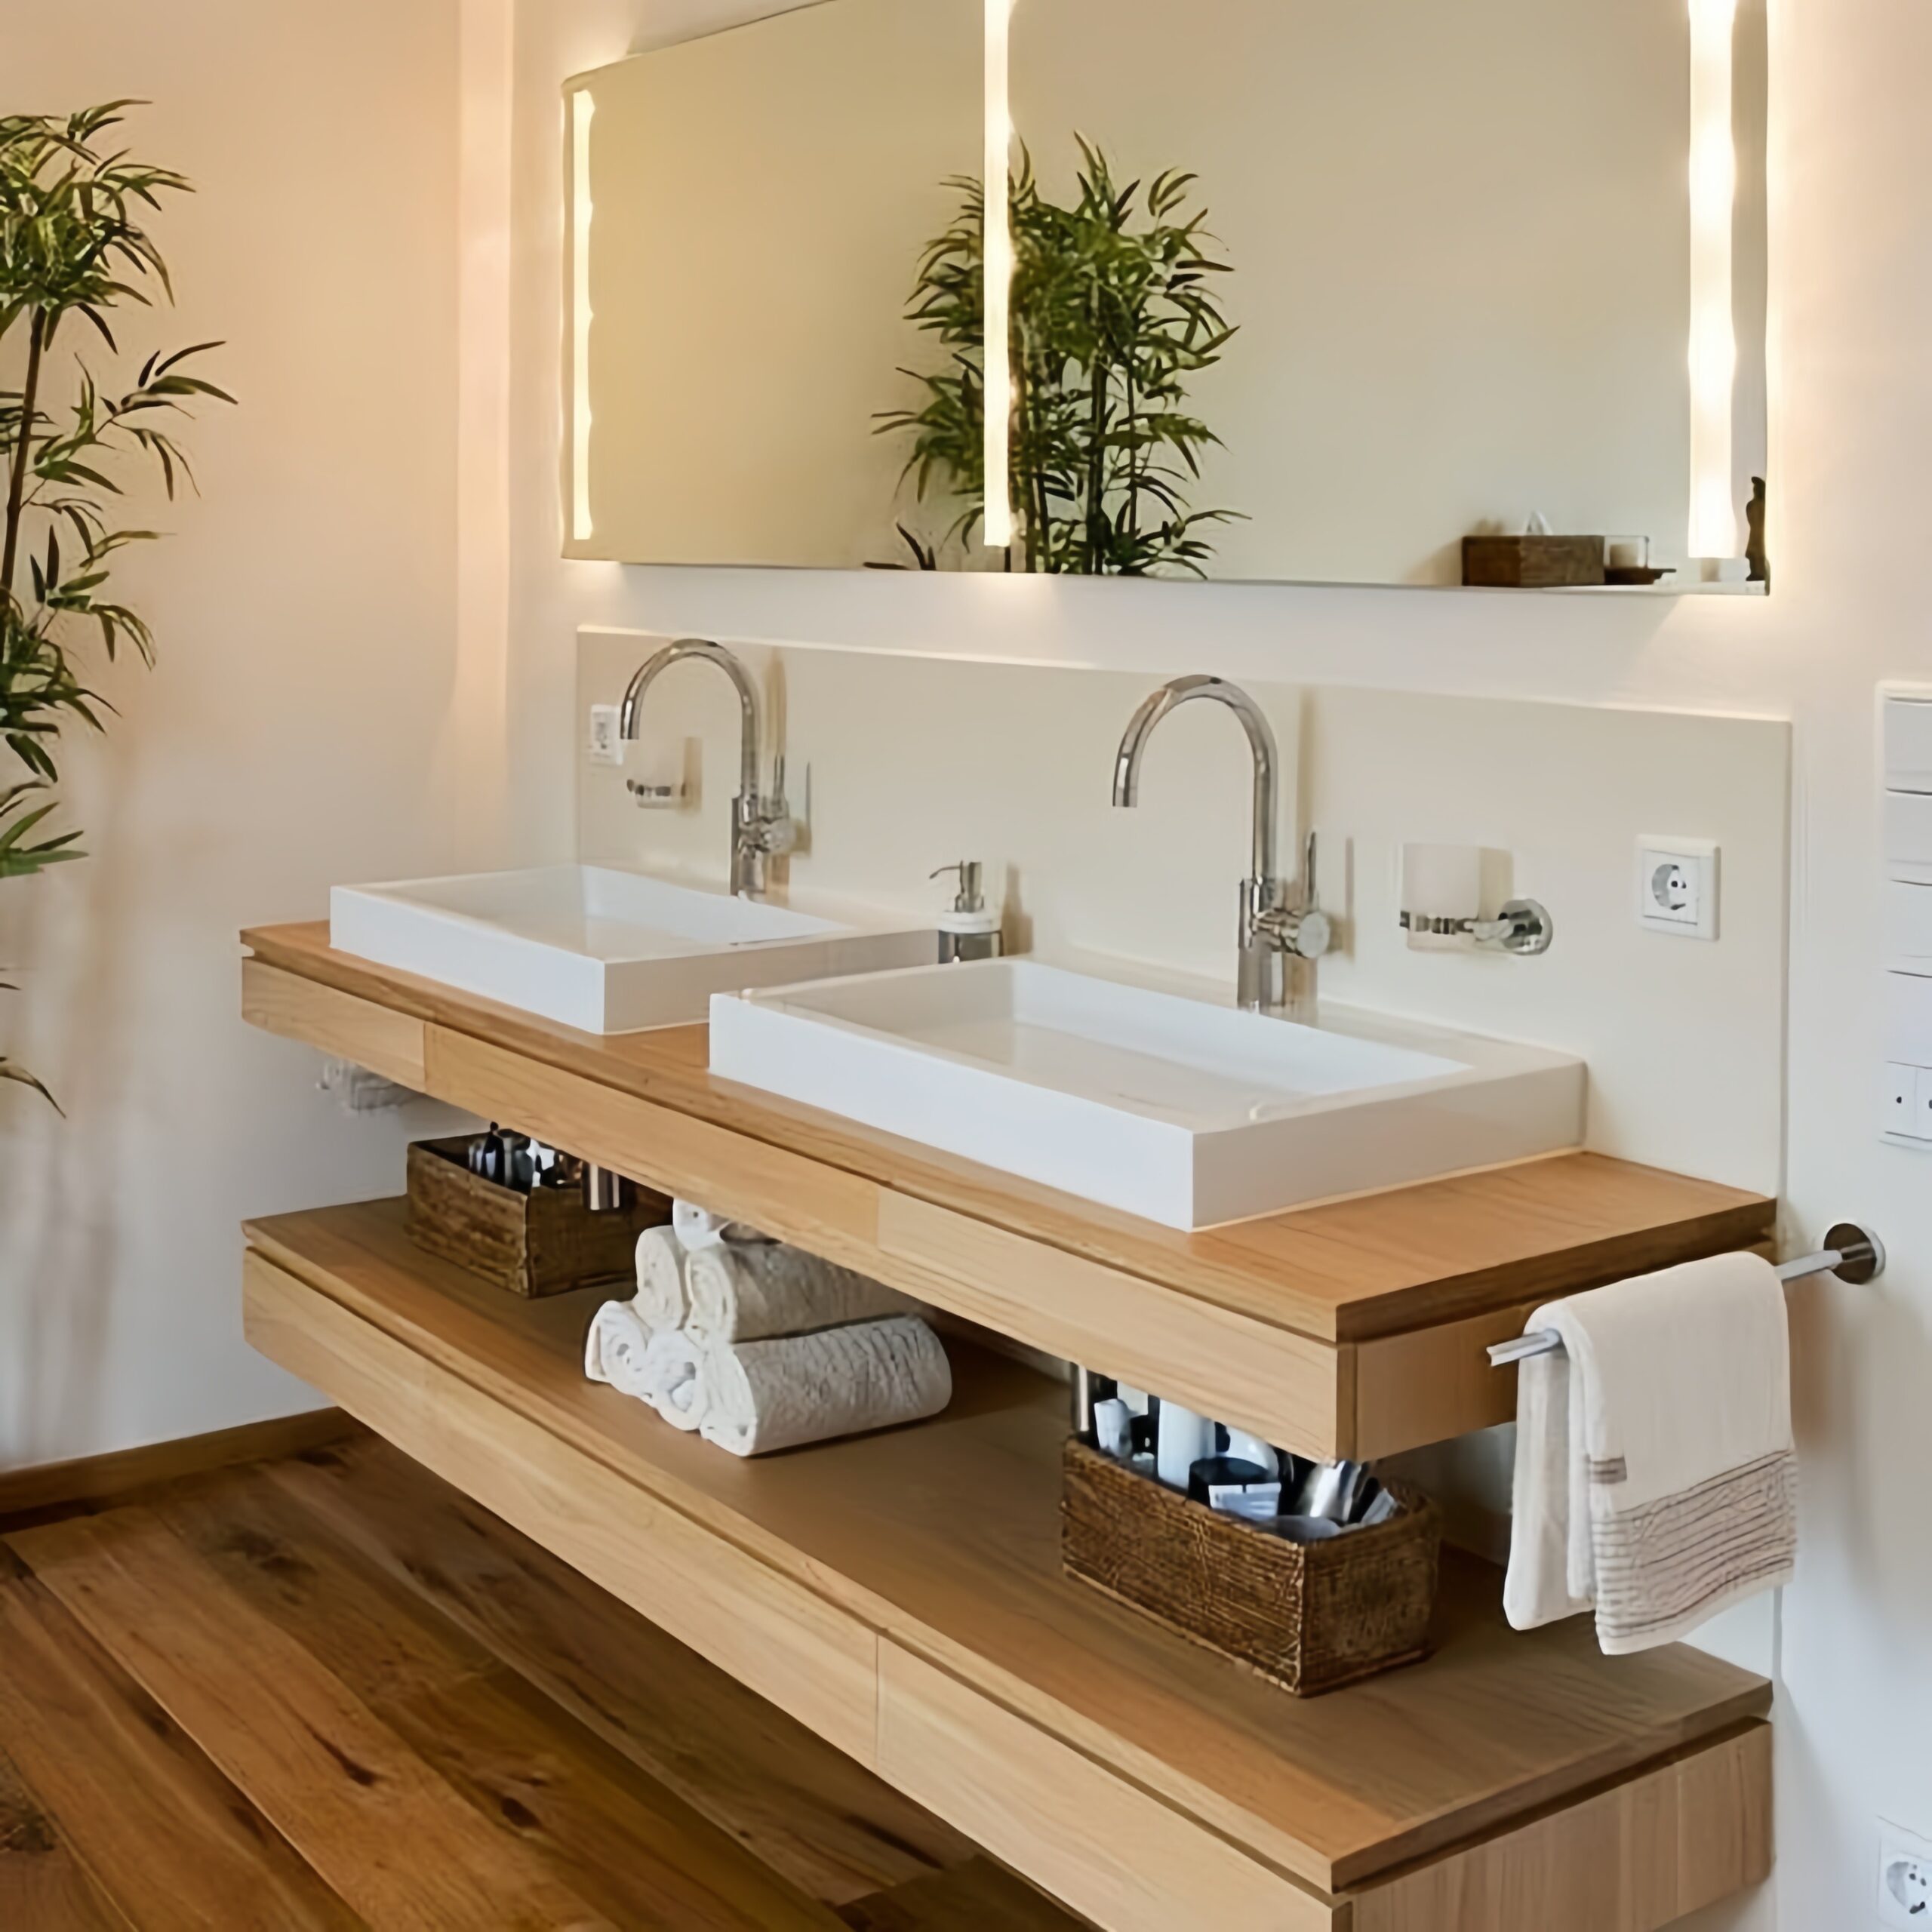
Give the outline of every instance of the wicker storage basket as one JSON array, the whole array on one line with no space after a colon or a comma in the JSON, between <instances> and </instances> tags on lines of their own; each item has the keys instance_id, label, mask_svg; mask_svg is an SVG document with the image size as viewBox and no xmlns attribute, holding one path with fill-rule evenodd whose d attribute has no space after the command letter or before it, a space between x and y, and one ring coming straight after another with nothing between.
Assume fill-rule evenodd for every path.
<instances>
[{"instance_id":1,"label":"wicker storage basket","mask_svg":"<svg viewBox=\"0 0 1932 1932\"><path fill-rule=\"evenodd\" d=\"M671 1220L670 1199L645 1189L634 1189L627 1208L607 1214L592 1214L577 1190L546 1188L526 1195L471 1174L464 1162L469 1140L463 1138L413 1143L408 1152L408 1232L417 1245L514 1294L537 1299L633 1276L637 1238L645 1229Z\"/></svg>"},{"instance_id":2,"label":"wicker storage basket","mask_svg":"<svg viewBox=\"0 0 1932 1932\"><path fill-rule=\"evenodd\" d=\"M1301 1545L1273 1537L1190 1500L1072 1438L1064 1453L1063 1558L1068 1573L1152 1616L1173 1630L1236 1659L1297 1696L1317 1695L1424 1656L1436 1589L1441 1528L1435 1506L1398 1484L1389 1484L1406 1506L1389 1522L1322 1542Z\"/></svg>"}]
</instances>

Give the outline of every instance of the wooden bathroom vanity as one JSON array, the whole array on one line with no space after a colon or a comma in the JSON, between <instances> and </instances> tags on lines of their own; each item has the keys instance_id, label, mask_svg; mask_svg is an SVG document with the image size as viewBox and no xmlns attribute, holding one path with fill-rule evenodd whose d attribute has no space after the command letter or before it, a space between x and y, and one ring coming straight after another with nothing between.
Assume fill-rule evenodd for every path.
<instances>
[{"instance_id":1,"label":"wooden bathroom vanity","mask_svg":"<svg viewBox=\"0 0 1932 1932\"><path fill-rule=\"evenodd\" d=\"M1428 1661L1305 1703L1061 1576L1057 1543L1064 1388L1006 1358L958 1347L955 1404L931 1424L748 1463L721 1454L582 1374L581 1337L599 1291L531 1303L496 1293L414 1247L391 1201L283 1217L251 1226L244 1291L252 1343L392 1441L1109 1932L1650 1932L1761 1880L1770 1866L1770 1684L1685 1646L1606 1660L1586 1619L1521 1636L1504 1626L1495 1571L1452 1553ZM1510 1418L1515 1383L1484 1354L1550 1296L1772 1238L1771 1200L1592 1155L1571 1154L1192 1234L1172 1232L712 1079L702 1027L607 1037L580 1033L331 951L324 925L248 933L243 1006L248 1020L757 1226L1038 1349L1149 1385L1310 1456L1382 1457Z\"/></svg>"}]
</instances>

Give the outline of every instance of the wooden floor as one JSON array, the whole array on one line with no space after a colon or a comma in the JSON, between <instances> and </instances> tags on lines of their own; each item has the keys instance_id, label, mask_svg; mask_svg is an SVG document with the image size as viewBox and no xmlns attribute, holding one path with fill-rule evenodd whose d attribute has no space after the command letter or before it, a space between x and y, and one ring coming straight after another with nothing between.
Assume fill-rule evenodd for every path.
<instances>
[{"instance_id":1,"label":"wooden floor","mask_svg":"<svg viewBox=\"0 0 1932 1932\"><path fill-rule=\"evenodd\" d=\"M0 1536L0 1927L10 1932L1076 1932L1078 1922L984 1860L961 1838L385 1444L361 1435L288 1459L186 1481Z\"/></svg>"}]
</instances>

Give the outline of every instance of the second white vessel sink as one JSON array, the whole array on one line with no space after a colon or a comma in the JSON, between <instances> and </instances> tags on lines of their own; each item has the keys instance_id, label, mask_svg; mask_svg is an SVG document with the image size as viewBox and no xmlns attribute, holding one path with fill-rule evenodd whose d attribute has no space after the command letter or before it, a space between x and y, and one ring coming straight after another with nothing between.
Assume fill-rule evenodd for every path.
<instances>
[{"instance_id":1,"label":"second white vessel sink","mask_svg":"<svg viewBox=\"0 0 1932 1932\"><path fill-rule=\"evenodd\" d=\"M340 949L594 1033L612 1033L701 1021L716 992L909 966L933 958L934 929L872 924L848 915L736 898L719 888L672 882L617 867L564 866L335 890L331 897L331 945Z\"/></svg>"},{"instance_id":2,"label":"second white vessel sink","mask_svg":"<svg viewBox=\"0 0 1932 1932\"><path fill-rule=\"evenodd\" d=\"M714 1073L1084 1198L1185 1230L1266 1214L1335 1195L1389 1187L1579 1146L1583 1135L1586 1069L1578 1059L1541 1049L1327 1009L1314 1026L1113 978L1019 959L897 972L715 998L711 1008L710 1065Z\"/></svg>"}]
</instances>

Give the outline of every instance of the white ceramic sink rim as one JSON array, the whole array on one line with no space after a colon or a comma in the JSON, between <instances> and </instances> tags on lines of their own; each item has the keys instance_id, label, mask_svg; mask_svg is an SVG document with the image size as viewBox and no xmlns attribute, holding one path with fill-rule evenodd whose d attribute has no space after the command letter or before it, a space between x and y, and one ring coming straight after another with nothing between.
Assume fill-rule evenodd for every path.
<instances>
[{"instance_id":1,"label":"white ceramic sink rim","mask_svg":"<svg viewBox=\"0 0 1932 1932\"><path fill-rule=\"evenodd\" d=\"M613 866L556 866L336 889L337 897L379 898L459 925L491 932L502 931L607 961L676 957L826 934L839 929L841 922L771 903L743 900L709 883L685 883Z\"/></svg>"},{"instance_id":2,"label":"white ceramic sink rim","mask_svg":"<svg viewBox=\"0 0 1932 1932\"><path fill-rule=\"evenodd\" d=\"M331 943L340 949L595 1033L702 1021L711 995L721 991L921 963L932 957L932 928L827 902L745 901L716 884L669 878L619 866L567 865L335 888L331 895Z\"/></svg>"},{"instance_id":3,"label":"white ceramic sink rim","mask_svg":"<svg viewBox=\"0 0 1932 1932\"><path fill-rule=\"evenodd\" d=\"M1091 972L1023 958L722 995L712 1003L711 1066L715 1073L1131 1213L1189 1229L1576 1146L1581 1141L1584 1071L1580 1060L1544 1049L1329 1008L1315 1026L1241 1010L1121 968Z\"/></svg>"}]
</instances>

